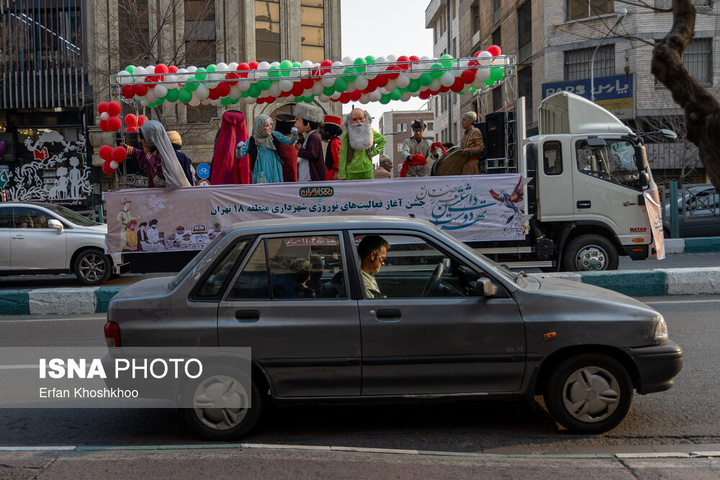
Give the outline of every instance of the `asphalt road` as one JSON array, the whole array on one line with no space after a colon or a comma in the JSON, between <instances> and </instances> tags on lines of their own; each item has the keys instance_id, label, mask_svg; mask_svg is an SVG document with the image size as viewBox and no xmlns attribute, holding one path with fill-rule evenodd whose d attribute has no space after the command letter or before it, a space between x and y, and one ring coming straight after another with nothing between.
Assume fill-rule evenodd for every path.
<instances>
[{"instance_id":1,"label":"asphalt road","mask_svg":"<svg viewBox=\"0 0 720 480\"><path fill-rule=\"evenodd\" d=\"M665 297L641 298L662 313L668 321L671 337L685 349L685 365L672 390L645 396L637 395L629 415L619 427L608 433L594 436L571 435L559 430L542 407L540 398L532 404L487 401L424 405L294 407L268 410L258 427L242 441L256 444L306 446L332 446L472 453L518 454L523 453L599 453L624 449L673 449L679 446L699 448L711 443L720 452L720 405L715 368L720 352L720 344L714 337L720 317L720 297ZM0 409L0 446L61 445L208 445L187 429L174 410L133 409ZM0 346L62 346L103 345L104 316L47 318L7 317L0 321Z\"/></svg>"}]
</instances>

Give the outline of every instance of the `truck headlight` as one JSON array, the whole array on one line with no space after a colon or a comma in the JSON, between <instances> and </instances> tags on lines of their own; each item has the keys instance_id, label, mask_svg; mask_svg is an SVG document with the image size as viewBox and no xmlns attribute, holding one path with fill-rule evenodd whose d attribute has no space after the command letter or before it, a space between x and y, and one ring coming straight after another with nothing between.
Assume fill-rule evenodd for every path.
<instances>
[{"instance_id":1,"label":"truck headlight","mask_svg":"<svg viewBox=\"0 0 720 480\"><path fill-rule=\"evenodd\" d=\"M654 319L653 334L653 340L657 343L661 343L667 341L668 337L668 329L665 321L663 315L659 315Z\"/></svg>"}]
</instances>

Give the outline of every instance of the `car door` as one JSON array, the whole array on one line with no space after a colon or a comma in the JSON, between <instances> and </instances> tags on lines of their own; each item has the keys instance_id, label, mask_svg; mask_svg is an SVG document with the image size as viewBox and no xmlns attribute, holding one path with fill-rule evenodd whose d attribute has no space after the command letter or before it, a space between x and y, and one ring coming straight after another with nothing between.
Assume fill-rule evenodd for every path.
<instances>
[{"instance_id":1,"label":"car door","mask_svg":"<svg viewBox=\"0 0 720 480\"><path fill-rule=\"evenodd\" d=\"M263 236L256 241L237 270L231 274L232 281L218 308L218 334L220 347L251 347L253 360L266 372L275 394L281 397L318 396L356 396L360 394L361 369L360 362L360 334L357 301L350 298L347 292L343 263L346 256L338 231L306 234ZM217 266L218 273L223 270L224 266Z\"/></svg>"},{"instance_id":2,"label":"car door","mask_svg":"<svg viewBox=\"0 0 720 480\"><path fill-rule=\"evenodd\" d=\"M5 271L9 271L11 268L11 235L14 225L11 205L0 205L0 270Z\"/></svg>"},{"instance_id":3,"label":"car door","mask_svg":"<svg viewBox=\"0 0 720 480\"><path fill-rule=\"evenodd\" d=\"M15 206L13 210L14 226L10 236L12 265L10 269L19 271L34 270L58 270L68 268L67 237L65 233L59 233L56 229L48 227L48 220L55 217L40 208L25 206Z\"/></svg>"},{"instance_id":4,"label":"car door","mask_svg":"<svg viewBox=\"0 0 720 480\"><path fill-rule=\"evenodd\" d=\"M399 395L456 394L494 392L513 392L518 390L524 373L525 359L524 326L517 306L512 298L481 298L471 294L472 282L483 274L477 267L419 235L396 234L391 232L353 232L356 244L367 234L380 234L390 244L384 266L374 275L380 291L385 298L365 298L359 301L359 307L362 335L363 375L362 395ZM433 275L438 285L433 286Z\"/></svg>"}]
</instances>

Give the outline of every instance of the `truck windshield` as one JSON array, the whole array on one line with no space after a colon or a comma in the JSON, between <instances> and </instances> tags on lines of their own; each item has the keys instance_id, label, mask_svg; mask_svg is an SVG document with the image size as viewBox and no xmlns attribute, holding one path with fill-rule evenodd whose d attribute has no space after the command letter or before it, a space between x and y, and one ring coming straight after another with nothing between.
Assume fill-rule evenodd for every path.
<instances>
[{"instance_id":1,"label":"truck windshield","mask_svg":"<svg viewBox=\"0 0 720 480\"><path fill-rule=\"evenodd\" d=\"M606 139L606 144L602 146L590 146L586 140L577 141L576 146L578 169L581 173L614 183L641 190L639 172L636 165L634 145L626 140L618 140Z\"/></svg>"}]
</instances>

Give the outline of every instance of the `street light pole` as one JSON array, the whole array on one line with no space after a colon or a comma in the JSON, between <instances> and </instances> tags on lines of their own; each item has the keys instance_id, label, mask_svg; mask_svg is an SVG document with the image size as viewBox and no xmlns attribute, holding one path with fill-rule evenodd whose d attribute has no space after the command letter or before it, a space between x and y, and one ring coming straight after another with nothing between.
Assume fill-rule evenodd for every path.
<instances>
[{"instance_id":1,"label":"street light pole","mask_svg":"<svg viewBox=\"0 0 720 480\"><path fill-rule=\"evenodd\" d=\"M623 8L623 9L619 11L615 24L613 25L593 51L591 58L591 101L595 102L594 83L594 61L596 52L613 30L614 30L627 14L627 9Z\"/></svg>"}]
</instances>

